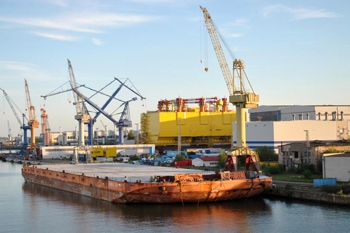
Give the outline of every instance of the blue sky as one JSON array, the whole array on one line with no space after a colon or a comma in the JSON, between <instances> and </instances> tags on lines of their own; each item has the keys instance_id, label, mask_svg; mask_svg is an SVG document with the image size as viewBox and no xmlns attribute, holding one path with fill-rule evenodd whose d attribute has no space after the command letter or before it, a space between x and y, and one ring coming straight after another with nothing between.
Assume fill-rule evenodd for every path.
<instances>
[{"instance_id":1,"label":"blue sky","mask_svg":"<svg viewBox=\"0 0 350 233\"><path fill-rule=\"evenodd\" d=\"M26 103L24 80L27 79L32 103L36 109L36 117L40 122L40 109L44 106L48 114L51 131L57 132L60 128L64 131L73 130L78 125L74 119L75 109L71 92L54 95L45 100L41 96L50 93L63 85L62 90L69 89L69 78L67 58L71 60L77 83L96 89L102 88L116 77L122 80L128 79L127 84L140 92L147 99L135 101L129 105L135 130L142 112L157 110L157 102L162 99L213 97L228 97L228 91L209 37L204 24L203 15L199 5L206 7L226 42L237 57L245 62L247 73L255 92L260 95L260 105L282 105L286 104L303 105L325 104L330 105L349 105L350 43L349 17L350 9L350 2L343 0L276 1L242 0L124 0L1 0L0 15L0 88L4 89L17 106L25 113ZM0 136L7 136L9 120L13 136L22 133L11 109L1 92ZM103 129L101 121L110 129L114 129L112 124L103 115L96 123L94 128ZM136 96L125 88L116 96L122 100L128 100ZM102 106L106 100L100 94L91 98L97 105ZM103 91L110 94L120 85L115 82ZM113 112L120 103L112 102L108 111ZM90 97L93 93L87 89L80 90L85 95ZM226 56L229 66L233 60ZM209 68L208 72L203 71L205 67Z\"/></svg>"}]
</instances>

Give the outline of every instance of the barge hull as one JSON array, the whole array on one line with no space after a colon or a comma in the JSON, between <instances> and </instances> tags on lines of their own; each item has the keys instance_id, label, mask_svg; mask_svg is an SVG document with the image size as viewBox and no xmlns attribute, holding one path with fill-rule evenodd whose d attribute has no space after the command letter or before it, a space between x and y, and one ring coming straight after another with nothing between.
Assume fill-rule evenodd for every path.
<instances>
[{"instance_id":1,"label":"barge hull","mask_svg":"<svg viewBox=\"0 0 350 233\"><path fill-rule=\"evenodd\" d=\"M128 182L113 180L107 177L98 177L88 176L83 173L79 174L74 174L61 171L50 170L47 168L40 168L36 166L23 165L22 170L22 175L27 182L41 185L87 196L111 202L120 203L167 203L212 202L232 200L247 198L261 194L267 188L271 186L272 182L271 177L248 179L206 180L179 180L170 182L166 181L148 182L144 182L140 180L135 182ZM192 174L187 174L190 178Z\"/></svg>"}]
</instances>

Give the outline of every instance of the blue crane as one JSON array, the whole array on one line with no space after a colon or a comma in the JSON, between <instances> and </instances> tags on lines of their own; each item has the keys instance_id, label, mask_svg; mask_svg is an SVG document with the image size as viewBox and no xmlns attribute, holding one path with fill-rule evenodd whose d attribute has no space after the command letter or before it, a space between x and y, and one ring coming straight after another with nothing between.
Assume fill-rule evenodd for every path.
<instances>
[{"instance_id":1,"label":"blue crane","mask_svg":"<svg viewBox=\"0 0 350 233\"><path fill-rule=\"evenodd\" d=\"M88 125L88 145L93 145L93 126L95 123L98 117L101 113L102 112L97 111L95 115L90 121L85 123L86 124ZM101 108L102 110L106 110L105 109L114 98L119 92L124 85L126 81L125 82L121 83L121 84L114 92L109 98L106 102ZM98 91L98 93L101 93L101 90L105 88L106 86L110 85L113 81L111 82L103 88ZM117 80L116 77L115 80Z\"/></svg>"},{"instance_id":2,"label":"blue crane","mask_svg":"<svg viewBox=\"0 0 350 233\"><path fill-rule=\"evenodd\" d=\"M124 135L123 128L128 127L132 127L132 123L130 117L129 107L129 103L132 101L136 101L138 99L135 97L130 100L126 101L120 105L120 107L124 105L124 107L121 113L120 112L120 117L116 126L118 127L119 136L118 140L119 144L124 144Z\"/></svg>"},{"instance_id":3,"label":"blue crane","mask_svg":"<svg viewBox=\"0 0 350 233\"><path fill-rule=\"evenodd\" d=\"M119 123L121 122L121 120L117 121L109 114L105 111L106 107L110 104L113 99L120 101L125 107L124 114L122 111L121 115L124 117L126 116L125 112L129 111L129 102L137 99L136 97L131 100L127 101L120 100L115 97L118 94L122 87L126 88L137 95L142 99L146 99L144 97L125 84L128 79L124 82L123 82L116 78L111 82L104 87L97 91L84 85L78 86L75 80L73 69L71 63L68 58L68 68L70 76L70 83L71 87L70 89L56 92L54 91L44 96L40 96L45 99L50 96L65 92L72 91L74 92L75 102L77 113L76 119L79 121L79 134L82 139L82 126L81 128L82 123L88 125L88 144L93 146L93 126L97 119L100 114L104 115L108 119L113 122L114 125L118 127L131 127L131 123L130 126L122 126L126 124ZM101 94L109 97L105 103L101 108L90 99L97 94ZM115 81L116 79L121 85L114 91L112 95L107 95L101 91ZM84 87L91 90L95 92L95 94L89 98L82 94L78 89L80 87ZM84 104L87 103L97 111L94 117L90 117L90 116ZM119 137L119 143L123 143L123 140ZM78 117L83 115L87 117ZM123 132L120 128L119 131ZM125 121L125 119L122 120Z\"/></svg>"},{"instance_id":4,"label":"blue crane","mask_svg":"<svg viewBox=\"0 0 350 233\"><path fill-rule=\"evenodd\" d=\"M31 127L27 125L25 125L25 118L28 122L28 120L23 112L22 114L23 122L22 124L21 121L14 107L14 106L20 111L16 104L13 101L6 92L6 91L0 88L0 89L3 93L17 120L19 124L21 129L23 129L23 144L21 148L20 155L21 155L25 156L27 152L26 151L28 146L27 131L31 129Z\"/></svg>"}]
</instances>

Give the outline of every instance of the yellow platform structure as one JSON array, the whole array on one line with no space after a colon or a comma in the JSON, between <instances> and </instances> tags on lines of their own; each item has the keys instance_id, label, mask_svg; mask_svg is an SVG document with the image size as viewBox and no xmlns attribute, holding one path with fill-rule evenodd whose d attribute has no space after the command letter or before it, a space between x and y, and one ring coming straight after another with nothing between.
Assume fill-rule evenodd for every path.
<instances>
[{"instance_id":1,"label":"yellow platform structure","mask_svg":"<svg viewBox=\"0 0 350 233\"><path fill-rule=\"evenodd\" d=\"M106 147L96 146L91 149L91 154L92 158L101 157L116 157L117 151L116 147L112 147L108 148Z\"/></svg>"},{"instance_id":2,"label":"yellow platform structure","mask_svg":"<svg viewBox=\"0 0 350 233\"><path fill-rule=\"evenodd\" d=\"M140 142L144 144L154 144L157 146L177 146L180 138L182 146L207 146L211 147L215 145L225 145L231 147L232 124L236 121L236 115L235 111L231 111L227 109L228 104L225 99L206 98L190 99L193 100L178 98L172 101L164 100L158 102L158 111L150 111L141 114L141 137ZM190 108L189 105L191 103L198 104L198 107Z\"/></svg>"}]
</instances>

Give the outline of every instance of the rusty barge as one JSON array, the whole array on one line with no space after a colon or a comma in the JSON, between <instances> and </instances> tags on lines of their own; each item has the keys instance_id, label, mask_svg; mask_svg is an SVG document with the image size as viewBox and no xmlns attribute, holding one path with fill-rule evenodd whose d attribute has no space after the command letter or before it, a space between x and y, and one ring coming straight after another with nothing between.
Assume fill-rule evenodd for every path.
<instances>
[{"instance_id":1,"label":"rusty barge","mask_svg":"<svg viewBox=\"0 0 350 233\"><path fill-rule=\"evenodd\" d=\"M191 169L183 169L175 168L113 163L106 164L59 164L37 165L23 165L22 170L22 175L26 182L42 185L107 201L117 203L167 203L212 202L232 200L247 198L261 194L265 189L270 187L272 183L272 177L258 176L254 173L243 171L226 171L218 173Z\"/></svg>"}]
</instances>

